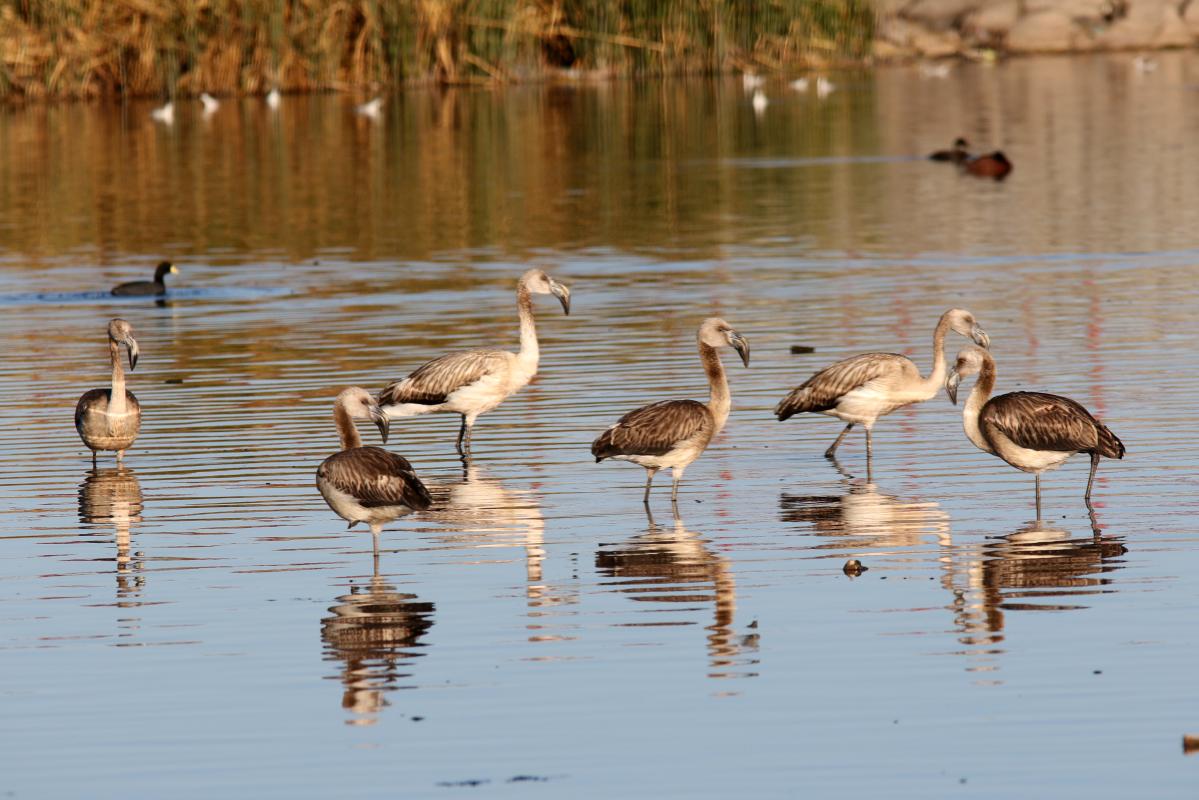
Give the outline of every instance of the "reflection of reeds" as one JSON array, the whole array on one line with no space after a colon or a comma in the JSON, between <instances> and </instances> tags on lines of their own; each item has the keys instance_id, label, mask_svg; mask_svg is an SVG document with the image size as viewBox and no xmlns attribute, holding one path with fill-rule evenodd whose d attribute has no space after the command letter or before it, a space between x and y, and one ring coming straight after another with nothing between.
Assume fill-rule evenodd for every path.
<instances>
[{"instance_id":1,"label":"reflection of reeds","mask_svg":"<svg viewBox=\"0 0 1199 800\"><path fill-rule=\"evenodd\" d=\"M285 91L339 89L430 78L450 83L502 79L548 67L575 67L627 73L706 72L751 64L772 68L864 56L875 24L868 0L516 0L37 0L5 5L0 26L0 96L66 96L261 91L275 85Z\"/></svg>"}]
</instances>

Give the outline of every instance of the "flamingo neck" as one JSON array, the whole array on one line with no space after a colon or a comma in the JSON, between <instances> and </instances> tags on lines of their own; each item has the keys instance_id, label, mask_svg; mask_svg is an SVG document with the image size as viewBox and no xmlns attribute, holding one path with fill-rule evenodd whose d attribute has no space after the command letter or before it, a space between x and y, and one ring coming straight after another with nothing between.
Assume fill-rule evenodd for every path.
<instances>
[{"instance_id":1,"label":"flamingo neck","mask_svg":"<svg viewBox=\"0 0 1199 800\"><path fill-rule=\"evenodd\" d=\"M361 439L356 427L349 413L341 403L334 408L334 417L339 433L343 450L361 447Z\"/></svg>"},{"instance_id":2,"label":"flamingo neck","mask_svg":"<svg viewBox=\"0 0 1199 800\"><path fill-rule=\"evenodd\" d=\"M967 436L974 445L985 452L994 453L993 449L982 434L978 421L981 410L989 399L993 389L996 375L994 362L988 354L984 359L978 378L963 408L963 429Z\"/></svg>"},{"instance_id":3,"label":"flamingo neck","mask_svg":"<svg viewBox=\"0 0 1199 800\"><path fill-rule=\"evenodd\" d=\"M518 286L517 293L518 314L520 322L520 344L519 359L535 367L539 360L539 348L530 292L523 283Z\"/></svg>"},{"instance_id":4,"label":"flamingo neck","mask_svg":"<svg viewBox=\"0 0 1199 800\"><path fill-rule=\"evenodd\" d=\"M927 377L922 380L922 389L925 399L929 399L935 396L945 383L947 372L944 357L944 341L950 326L948 315L943 315L936 326L933 336L933 362L930 373Z\"/></svg>"},{"instance_id":5,"label":"flamingo neck","mask_svg":"<svg viewBox=\"0 0 1199 800\"><path fill-rule=\"evenodd\" d=\"M113 414L122 414L126 412L126 395L124 370L121 364L119 344L110 338L109 344L110 358L112 369L111 387L108 406L108 413Z\"/></svg>"},{"instance_id":6,"label":"flamingo neck","mask_svg":"<svg viewBox=\"0 0 1199 800\"><path fill-rule=\"evenodd\" d=\"M731 398L725 372L718 354L715 348L701 341L698 347L702 363L708 378L710 389L708 407L716 422L716 433L722 429L728 417L731 405Z\"/></svg>"}]
</instances>

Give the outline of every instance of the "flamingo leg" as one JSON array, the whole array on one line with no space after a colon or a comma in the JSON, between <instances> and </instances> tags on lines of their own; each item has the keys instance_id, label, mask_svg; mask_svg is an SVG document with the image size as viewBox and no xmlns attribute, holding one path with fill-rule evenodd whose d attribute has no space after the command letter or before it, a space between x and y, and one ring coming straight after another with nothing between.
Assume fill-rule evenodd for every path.
<instances>
[{"instance_id":1,"label":"flamingo leg","mask_svg":"<svg viewBox=\"0 0 1199 800\"><path fill-rule=\"evenodd\" d=\"M462 414L462 420L456 443L456 448L459 453L465 455L463 448L463 443L464 439L468 434L468 429L466 416Z\"/></svg>"},{"instance_id":2,"label":"flamingo leg","mask_svg":"<svg viewBox=\"0 0 1199 800\"><path fill-rule=\"evenodd\" d=\"M1089 478L1086 493L1084 497L1089 506L1094 481L1100 457L1098 453L1091 453L1091 462Z\"/></svg>"},{"instance_id":3,"label":"flamingo leg","mask_svg":"<svg viewBox=\"0 0 1199 800\"><path fill-rule=\"evenodd\" d=\"M644 495L642 502L648 506L652 481L655 475L657 470L647 468L647 476Z\"/></svg>"},{"instance_id":4,"label":"flamingo leg","mask_svg":"<svg viewBox=\"0 0 1199 800\"><path fill-rule=\"evenodd\" d=\"M834 458L836 450L846 436L854 426L854 423L848 423L840 434L824 453L825 458Z\"/></svg>"},{"instance_id":5,"label":"flamingo leg","mask_svg":"<svg viewBox=\"0 0 1199 800\"><path fill-rule=\"evenodd\" d=\"M1036 515L1037 521L1041 519L1042 508L1041 499L1041 477L1039 473L1035 475L1035 488L1036 496L1035 500L1036 506Z\"/></svg>"}]
</instances>

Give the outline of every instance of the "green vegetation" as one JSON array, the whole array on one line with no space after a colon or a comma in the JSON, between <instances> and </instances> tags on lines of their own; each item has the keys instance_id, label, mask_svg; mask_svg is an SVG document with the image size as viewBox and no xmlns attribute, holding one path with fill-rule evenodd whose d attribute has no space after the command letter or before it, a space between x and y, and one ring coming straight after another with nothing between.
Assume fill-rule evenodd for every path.
<instances>
[{"instance_id":1,"label":"green vegetation","mask_svg":"<svg viewBox=\"0 0 1199 800\"><path fill-rule=\"evenodd\" d=\"M767 71L861 60L869 51L875 21L869 0L0 0L0 96L25 97L263 92L276 85L283 91L341 90L416 81L455 83L516 81L567 68L614 74L675 74L747 69Z\"/></svg>"}]
</instances>

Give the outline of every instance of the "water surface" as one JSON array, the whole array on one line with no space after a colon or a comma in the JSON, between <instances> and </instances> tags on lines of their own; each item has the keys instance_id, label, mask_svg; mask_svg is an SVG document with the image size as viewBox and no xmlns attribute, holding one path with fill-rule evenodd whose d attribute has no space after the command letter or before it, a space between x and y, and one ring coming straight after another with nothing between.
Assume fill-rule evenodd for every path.
<instances>
[{"instance_id":1,"label":"water surface","mask_svg":"<svg viewBox=\"0 0 1199 800\"><path fill-rule=\"evenodd\" d=\"M0 329L0 620L1 789L17 796L521 796L622 797L1060 795L1122 798L1151 785L1155 797L1193 797L1199 761L1181 755L1180 736L1199 731L1193 676L1199 658L1194 410L1199 209L1199 59L1170 53L1152 76L1135 73L1128 57L1037 59L959 68L943 82L904 68L846 77L826 102L771 85L768 110L756 116L737 81L610 84L397 94L378 123L353 115L343 97L288 98L276 115L256 100L226 103L210 119L184 108L170 129L149 121L148 106L64 105L5 111L0 118ZM1092 516L1081 501L1088 464L1081 456L1045 478L1045 515L1035 520L1031 478L974 449L944 395L879 423L870 475L856 431L833 464L820 456L841 425L823 416L776 422L769 411L784 393L829 361L864 350L901 351L928 370L932 325L951 306L970 308L992 337L1000 391L1037 388L1073 396L1109 423L1129 447L1126 460L1101 464ZM331 400L347 384L379 389L432 356L470 346L516 347L514 280L533 264L571 285L572 316L540 298L541 373L535 383L477 424L471 465L454 456L455 418L396 421L390 446L412 460L438 499L433 509L388 526L377 558L363 530L347 531L314 490L315 467L337 448ZM725 355L735 405L726 430L688 471L675 517L663 474L647 518L638 467L590 459L589 442L623 412L656 399L706 396L693 333L709 314L722 314L753 343L750 368ZM133 322L143 356L128 385L145 407L143 433L121 468L108 455L95 467L70 425L75 399L106 380L105 323L117 314ZM919 157L959 136L1008 152L1017 170L1002 184L965 178ZM182 266L164 301L108 298L108 286L146 276L162 257ZM869 567L856 579L841 572L850 557Z\"/></svg>"}]
</instances>

